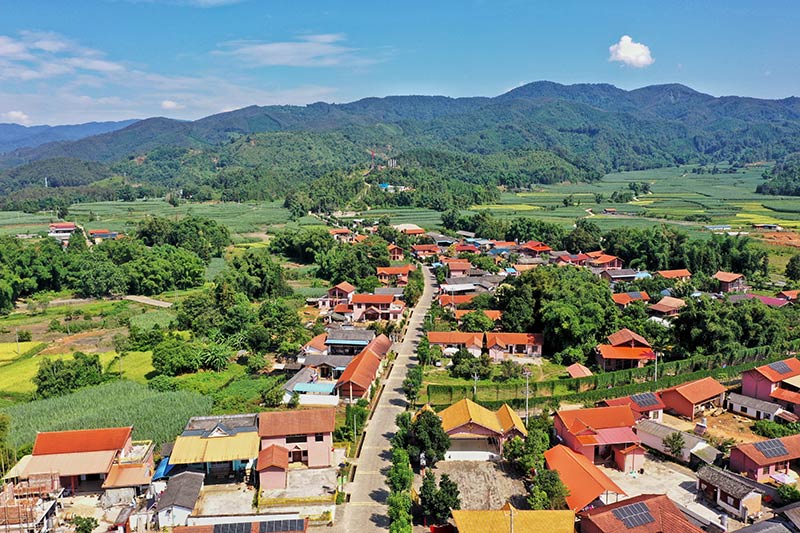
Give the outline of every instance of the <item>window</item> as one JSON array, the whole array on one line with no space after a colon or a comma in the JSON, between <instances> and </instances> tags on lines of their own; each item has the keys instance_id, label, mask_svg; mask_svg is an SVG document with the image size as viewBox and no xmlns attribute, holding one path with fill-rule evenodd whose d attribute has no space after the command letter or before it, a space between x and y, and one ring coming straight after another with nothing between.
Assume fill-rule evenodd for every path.
<instances>
[{"instance_id":1,"label":"window","mask_svg":"<svg viewBox=\"0 0 800 533\"><path fill-rule=\"evenodd\" d=\"M316 433L315 436L315 441L318 442L323 442L324 437L322 433Z\"/></svg>"},{"instance_id":2,"label":"window","mask_svg":"<svg viewBox=\"0 0 800 533\"><path fill-rule=\"evenodd\" d=\"M303 434L299 435L288 435L286 438L286 443L303 443L307 442L307 435Z\"/></svg>"},{"instance_id":3,"label":"window","mask_svg":"<svg viewBox=\"0 0 800 533\"><path fill-rule=\"evenodd\" d=\"M735 500L731 496L727 496L726 498L728 505L735 506Z\"/></svg>"},{"instance_id":4,"label":"window","mask_svg":"<svg viewBox=\"0 0 800 533\"><path fill-rule=\"evenodd\" d=\"M743 414L747 414L748 412L747 407L743 406L741 406L741 413Z\"/></svg>"}]
</instances>

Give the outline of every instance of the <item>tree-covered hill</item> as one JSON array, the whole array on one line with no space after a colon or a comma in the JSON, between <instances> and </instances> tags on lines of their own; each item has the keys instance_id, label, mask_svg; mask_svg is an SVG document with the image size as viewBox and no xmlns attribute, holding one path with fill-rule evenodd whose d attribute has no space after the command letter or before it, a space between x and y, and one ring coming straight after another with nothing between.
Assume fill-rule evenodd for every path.
<instances>
[{"instance_id":1,"label":"tree-covered hill","mask_svg":"<svg viewBox=\"0 0 800 533\"><path fill-rule=\"evenodd\" d=\"M764 194L781 195L800 196L800 153L793 153L788 155L764 175L766 181L757 187L757 192Z\"/></svg>"},{"instance_id":2,"label":"tree-covered hill","mask_svg":"<svg viewBox=\"0 0 800 533\"><path fill-rule=\"evenodd\" d=\"M121 129L136 122L134 119L116 122L93 122L81 124L52 126L45 125L27 126L6 123L0 124L0 153L11 151L18 148L27 147L34 147L53 142L62 141L71 141L83 138Z\"/></svg>"}]
</instances>

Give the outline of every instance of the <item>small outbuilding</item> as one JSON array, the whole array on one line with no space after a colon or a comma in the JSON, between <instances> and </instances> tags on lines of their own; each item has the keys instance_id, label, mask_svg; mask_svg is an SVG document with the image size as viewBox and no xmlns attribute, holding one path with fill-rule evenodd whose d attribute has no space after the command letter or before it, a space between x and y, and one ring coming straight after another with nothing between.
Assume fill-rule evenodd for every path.
<instances>
[{"instance_id":1,"label":"small outbuilding","mask_svg":"<svg viewBox=\"0 0 800 533\"><path fill-rule=\"evenodd\" d=\"M271 445L261 450L259 454L257 464L257 469L259 476L259 485L261 490L285 489L287 484L287 478L289 450L281 446L275 445Z\"/></svg>"},{"instance_id":2,"label":"small outbuilding","mask_svg":"<svg viewBox=\"0 0 800 533\"><path fill-rule=\"evenodd\" d=\"M203 473L185 471L170 478L165 491L159 496L156 508L159 528L181 526L186 525L188 517L192 512L199 498L204 482L204 477Z\"/></svg>"},{"instance_id":3,"label":"small outbuilding","mask_svg":"<svg viewBox=\"0 0 800 533\"><path fill-rule=\"evenodd\" d=\"M751 518L755 518L761 513L762 493L754 487L753 481L731 472L707 465L700 468L697 473L698 480L697 485L698 492L703 498L730 513L739 520L746 522Z\"/></svg>"},{"instance_id":4,"label":"small outbuilding","mask_svg":"<svg viewBox=\"0 0 800 533\"><path fill-rule=\"evenodd\" d=\"M692 420L706 409L723 406L724 396L727 390L724 386L712 377L707 377L702 379L676 386L661 392L661 397L667 410Z\"/></svg>"}]
</instances>

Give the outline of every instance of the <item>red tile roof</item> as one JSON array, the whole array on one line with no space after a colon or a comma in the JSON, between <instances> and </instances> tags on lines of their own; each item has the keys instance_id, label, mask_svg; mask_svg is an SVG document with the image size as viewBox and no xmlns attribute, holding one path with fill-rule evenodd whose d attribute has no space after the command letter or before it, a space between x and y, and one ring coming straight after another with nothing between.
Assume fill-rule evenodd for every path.
<instances>
[{"instance_id":1,"label":"red tile roof","mask_svg":"<svg viewBox=\"0 0 800 533\"><path fill-rule=\"evenodd\" d=\"M37 434L33 448L32 455L42 455L119 450L123 449L132 434L132 426L98 429L49 432L41 432Z\"/></svg>"},{"instance_id":2,"label":"red tile roof","mask_svg":"<svg viewBox=\"0 0 800 533\"><path fill-rule=\"evenodd\" d=\"M338 284L333 287L341 290L347 293L355 292L356 288L351 284L347 282L342 282Z\"/></svg>"},{"instance_id":3,"label":"red tile roof","mask_svg":"<svg viewBox=\"0 0 800 533\"><path fill-rule=\"evenodd\" d=\"M52 229L75 229L76 225L74 223L66 222L62 222L58 223L52 223L48 226Z\"/></svg>"},{"instance_id":4,"label":"red tile roof","mask_svg":"<svg viewBox=\"0 0 800 533\"><path fill-rule=\"evenodd\" d=\"M798 298L800 294L800 290L786 290L779 292L777 296L788 300L798 300Z\"/></svg>"},{"instance_id":5,"label":"red tile roof","mask_svg":"<svg viewBox=\"0 0 800 533\"><path fill-rule=\"evenodd\" d=\"M612 334L607 337L609 343L613 346L621 346L625 345L629 346L634 345L632 346L650 347L649 343L645 338L638 334L627 328L623 328Z\"/></svg>"},{"instance_id":6,"label":"red tile roof","mask_svg":"<svg viewBox=\"0 0 800 533\"><path fill-rule=\"evenodd\" d=\"M343 314L349 313L353 311L352 306L349 304L342 303L336 305L333 310L334 313Z\"/></svg>"},{"instance_id":7,"label":"red tile roof","mask_svg":"<svg viewBox=\"0 0 800 533\"><path fill-rule=\"evenodd\" d=\"M332 235L346 235L351 233L350 229L344 228L333 228L335 229L330 229L329 232Z\"/></svg>"},{"instance_id":8,"label":"red tile roof","mask_svg":"<svg viewBox=\"0 0 800 533\"><path fill-rule=\"evenodd\" d=\"M800 434L774 439L781 442L789 454L778 457L767 457L755 447L754 443L746 443L735 446L732 451L738 451L747 457L759 466L765 466L788 461L800 459Z\"/></svg>"},{"instance_id":9,"label":"red tile roof","mask_svg":"<svg viewBox=\"0 0 800 533\"><path fill-rule=\"evenodd\" d=\"M618 260L617 256L603 254L599 256L591 258L591 263L594 265L603 265L607 264L612 263Z\"/></svg>"},{"instance_id":10,"label":"red tile roof","mask_svg":"<svg viewBox=\"0 0 800 533\"><path fill-rule=\"evenodd\" d=\"M702 529L698 528L688 521L676 505L665 495L645 494L620 501L615 503L597 507L579 514L582 523L592 524L596 530L605 533L618 533L622 532L639 533L702 533ZM643 503L648 509L654 521L628 529L620 519L613 514L614 510L635 503Z\"/></svg>"},{"instance_id":11,"label":"red tile roof","mask_svg":"<svg viewBox=\"0 0 800 533\"><path fill-rule=\"evenodd\" d=\"M327 338L327 333L323 333L314 337L303 346L303 348L312 348L320 352L325 351L326 347L325 342Z\"/></svg>"},{"instance_id":12,"label":"red tile roof","mask_svg":"<svg viewBox=\"0 0 800 533\"><path fill-rule=\"evenodd\" d=\"M797 405L800 405L800 393L781 388L777 388L770 393L770 397L774 399L786 402Z\"/></svg>"},{"instance_id":13,"label":"red tile roof","mask_svg":"<svg viewBox=\"0 0 800 533\"><path fill-rule=\"evenodd\" d=\"M456 253L479 253L479 248L473 245L469 244L464 244L460 245L456 245L455 249Z\"/></svg>"},{"instance_id":14,"label":"red tile roof","mask_svg":"<svg viewBox=\"0 0 800 533\"><path fill-rule=\"evenodd\" d=\"M456 295L451 295L443 294L438 297L440 306L445 307L451 305L456 305L456 306L468 303L472 301L478 294Z\"/></svg>"},{"instance_id":15,"label":"red tile roof","mask_svg":"<svg viewBox=\"0 0 800 533\"><path fill-rule=\"evenodd\" d=\"M613 407L601 407L585 409L558 411L555 416L561 419L565 427L569 429L572 433L576 433L588 427L596 430L609 428L624 427L632 428L635 422L632 410L627 406L617 406Z\"/></svg>"},{"instance_id":16,"label":"red tile roof","mask_svg":"<svg viewBox=\"0 0 800 533\"><path fill-rule=\"evenodd\" d=\"M501 320L502 312L498 310L482 310L483 314L493 321ZM455 310L454 315L457 320L461 320L465 315L476 311L474 310L464 309L466 310Z\"/></svg>"},{"instance_id":17,"label":"red tile roof","mask_svg":"<svg viewBox=\"0 0 800 533\"><path fill-rule=\"evenodd\" d=\"M355 294L351 300L352 304L363 304L367 305L386 304L390 304L394 301L394 296L390 294L381 294L377 295L373 294Z\"/></svg>"},{"instance_id":18,"label":"red tile roof","mask_svg":"<svg viewBox=\"0 0 800 533\"><path fill-rule=\"evenodd\" d=\"M380 334L371 340L366 347L366 349L372 350L375 354L382 358L386 356L390 350L392 345L392 341L384 334Z\"/></svg>"},{"instance_id":19,"label":"red tile roof","mask_svg":"<svg viewBox=\"0 0 800 533\"><path fill-rule=\"evenodd\" d=\"M677 269L673 270L660 270L655 273L663 278L670 279L674 279L687 277L691 277L691 272L687 269Z\"/></svg>"},{"instance_id":20,"label":"red tile roof","mask_svg":"<svg viewBox=\"0 0 800 533\"><path fill-rule=\"evenodd\" d=\"M732 282L737 280L743 277L742 274L719 271L714 274L713 278L718 280L722 282Z\"/></svg>"},{"instance_id":21,"label":"red tile roof","mask_svg":"<svg viewBox=\"0 0 800 533\"><path fill-rule=\"evenodd\" d=\"M258 428L260 437L272 437L289 435L323 433L332 433L335 426L335 408L322 408L320 409L304 409L288 411L259 412Z\"/></svg>"},{"instance_id":22,"label":"red tile roof","mask_svg":"<svg viewBox=\"0 0 800 533\"><path fill-rule=\"evenodd\" d=\"M593 374L588 368L583 365L579 363L575 363L565 368L571 378L578 378L592 376Z\"/></svg>"},{"instance_id":23,"label":"red tile roof","mask_svg":"<svg viewBox=\"0 0 800 533\"><path fill-rule=\"evenodd\" d=\"M471 263L464 261L457 261L453 262L449 262L447 266L452 271L459 271L457 272L466 271L473 269Z\"/></svg>"},{"instance_id":24,"label":"red tile roof","mask_svg":"<svg viewBox=\"0 0 800 533\"><path fill-rule=\"evenodd\" d=\"M770 367L769 364L757 367L747 372L757 372L773 383L779 382L785 379L800 375L800 361L796 358L792 357L781 361L789 367L790 371L786 373L782 374Z\"/></svg>"},{"instance_id":25,"label":"red tile roof","mask_svg":"<svg viewBox=\"0 0 800 533\"><path fill-rule=\"evenodd\" d=\"M483 333L458 332L427 332L428 341L432 344L457 345L463 345L471 347L482 347L483 343Z\"/></svg>"},{"instance_id":26,"label":"red tile roof","mask_svg":"<svg viewBox=\"0 0 800 533\"><path fill-rule=\"evenodd\" d=\"M635 301L649 301L649 295L645 292L640 292L637 297L631 296L637 293L618 293L612 294L612 299L616 304L620 305L625 306Z\"/></svg>"},{"instance_id":27,"label":"red tile roof","mask_svg":"<svg viewBox=\"0 0 800 533\"><path fill-rule=\"evenodd\" d=\"M725 387L712 377L707 377L702 379L676 386L665 390L662 394L670 391L674 391L691 403L695 405L715 397L727 391Z\"/></svg>"},{"instance_id":28,"label":"red tile roof","mask_svg":"<svg viewBox=\"0 0 800 533\"><path fill-rule=\"evenodd\" d=\"M624 491L619 487L598 468L584 456L563 445L558 445L544 452L545 461L548 469L557 471L563 483L569 490L569 494L566 498L567 504L571 510L580 511L606 492L611 492L625 496Z\"/></svg>"},{"instance_id":29,"label":"red tile roof","mask_svg":"<svg viewBox=\"0 0 800 533\"><path fill-rule=\"evenodd\" d=\"M643 406L636 403L631 396L605 400L603 403L608 406L621 406L628 405L637 416L643 415L652 411L661 410L665 409L666 407L658 393L654 393L657 402L654 404Z\"/></svg>"},{"instance_id":30,"label":"red tile roof","mask_svg":"<svg viewBox=\"0 0 800 533\"><path fill-rule=\"evenodd\" d=\"M641 347L632 347L626 346L620 347L608 345L598 345L597 348L602 358L606 360L655 360L655 354L651 348Z\"/></svg>"},{"instance_id":31,"label":"red tile roof","mask_svg":"<svg viewBox=\"0 0 800 533\"><path fill-rule=\"evenodd\" d=\"M510 345L526 345L541 346L543 343L543 338L542 334L526 333L496 333L490 332L486 334L487 347L498 346L504 347Z\"/></svg>"},{"instance_id":32,"label":"red tile roof","mask_svg":"<svg viewBox=\"0 0 800 533\"><path fill-rule=\"evenodd\" d=\"M351 360L337 381L336 387L341 387L350 381L366 390L374 381L381 363L381 358L371 350L365 349Z\"/></svg>"},{"instance_id":33,"label":"red tile roof","mask_svg":"<svg viewBox=\"0 0 800 533\"><path fill-rule=\"evenodd\" d=\"M439 249L438 245L432 244L425 244L421 245L412 245L411 247L413 251L418 252L433 252L438 253Z\"/></svg>"},{"instance_id":34,"label":"red tile roof","mask_svg":"<svg viewBox=\"0 0 800 533\"><path fill-rule=\"evenodd\" d=\"M257 463L257 471L261 472L262 471L269 467L278 467L284 470L288 470L288 449L274 444L261 450L258 456Z\"/></svg>"},{"instance_id":35,"label":"red tile roof","mask_svg":"<svg viewBox=\"0 0 800 533\"><path fill-rule=\"evenodd\" d=\"M413 265L407 264L408 265L397 266L381 267L377 267L377 274L379 275L383 274L388 275L408 275L412 271L417 270Z\"/></svg>"}]
</instances>

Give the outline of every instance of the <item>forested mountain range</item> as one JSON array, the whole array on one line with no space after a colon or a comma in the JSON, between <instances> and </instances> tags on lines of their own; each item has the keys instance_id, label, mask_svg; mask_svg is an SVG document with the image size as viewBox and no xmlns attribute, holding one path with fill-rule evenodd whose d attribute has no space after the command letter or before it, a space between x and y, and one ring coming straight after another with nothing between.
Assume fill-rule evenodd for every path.
<instances>
[{"instance_id":1,"label":"forested mountain range","mask_svg":"<svg viewBox=\"0 0 800 533\"><path fill-rule=\"evenodd\" d=\"M46 125L26 126L18 124L8 123L0 123L0 153L8 152L20 148L30 148L53 142L64 141L72 141L87 137L119 130L133 124L137 120L127 120L112 122L91 122L82 124L51 126Z\"/></svg>"},{"instance_id":2,"label":"forested mountain range","mask_svg":"<svg viewBox=\"0 0 800 533\"><path fill-rule=\"evenodd\" d=\"M593 179L608 171L639 169L694 162L748 162L777 159L800 150L800 98L777 100L710 96L681 85L661 85L626 91L607 84L562 85L550 82L534 82L495 97L452 98L437 96L398 96L365 99L345 104L318 103L305 106L252 106L191 121L152 118L139 121L119 130L72 141L18 149L0 156L0 168L28 165L25 172L6 172L0 176L0 190L18 190L30 185L24 176L36 173L45 161L55 159L83 176L72 180L84 185L105 179L107 173L99 167L81 167L75 160L99 162L133 182L189 189L202 196L227 191L243 199L286 194L334 171L365 169L374 150L377 164L396 160L405 174L393 177L416 187L427 176L476 184L490 190L494 184L518 188L552 181Z\"/></svg>"}]
</instances>

